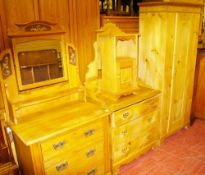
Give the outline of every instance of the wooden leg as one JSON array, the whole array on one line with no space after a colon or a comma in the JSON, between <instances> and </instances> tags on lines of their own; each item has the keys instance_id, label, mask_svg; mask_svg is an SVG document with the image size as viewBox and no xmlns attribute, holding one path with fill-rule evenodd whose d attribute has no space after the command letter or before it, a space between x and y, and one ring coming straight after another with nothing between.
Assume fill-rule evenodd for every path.
<instances>
[{"instance_id":1,"label":"wooden leg","mask_svg":"<svg viewBox=\"0 0 205 175\"><path fill-rule=\"evenodd\" d=\"M112 175L118 175L119 173L119 171L120 167L118 166L114 167L112 169Z\"/></svg>"},{"instance_id":2,"label":"wooden leg","mask_svg":"<svg viewBox=\"0 0 205 175\"><path fill-rule=\"evenodd\" d=\"M158 148L160 146L161 142L162 141L158 140L153 144L152 149L154 150Z\"/></svg>"}]
</instances>

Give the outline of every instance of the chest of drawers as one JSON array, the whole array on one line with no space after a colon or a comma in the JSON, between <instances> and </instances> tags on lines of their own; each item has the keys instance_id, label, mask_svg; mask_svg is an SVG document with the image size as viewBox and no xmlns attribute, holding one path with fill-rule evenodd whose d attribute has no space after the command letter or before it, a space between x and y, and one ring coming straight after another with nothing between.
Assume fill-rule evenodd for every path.
<instances>
[{"instance_id":1,"label":"chest of drawers","mask_svg":"<svg viewBox=\"0 0 205 175\"><path fill-rule=\"evenodd\" d=\"M118 171L119 167L123 164L128 162L131 160L136 158L145 152L153 146L157 144L159 137L159 128L160 122L158 112L159 98L158 96L154 96L143 101L113 112L110 117L111 121L112 158L112 167L114 173Z\"/></svg>"},{"instance_id":2,"label":"chest of drawers","mask_svg":"<svg viewBox=\"0 0 205 175\"><path fill-rule=\"evenodd\" d=\"M29 122L13 126L15 144L16 144L17 153L20 169L23 174L36 175L87 175L100 175L109 173L109 162L105 160L109 160L108 141L107 129L108 125L108 114L102 109L96 108L96 105L87 103L85 104L78 104L82 108L77 108L70 113L68 111L68 116L62 116L60 121L54 119L51 114L49 122L47 119L43 118ZM77 117L72 115L79 113ZM87 105L86 109L82 105Z\"/></svg>"},{"instance_id":3,"label":"chest of drawers","mask_svg":"<svg viewBox=\"0 0 205 175\"><path fill-rule=\"evenodd\" d=\"M109 119L110 129L109 127L110 139L110 143L111 169L113 174L117 174L119 170L120 166L124 165L137 158L151 148L157 146L159 143L160 134L159 136L160 124L159 112L160 100L160 92L156 90L151 89L144 87L140 87L131 95L125 96L115 101L113 101L103 96L103 94L99 94L95 95L95 93L91 91L88 91L89 98L93 100L93 102L98 104L103 105L110 111Z\"/></svg>"}]
</instances>

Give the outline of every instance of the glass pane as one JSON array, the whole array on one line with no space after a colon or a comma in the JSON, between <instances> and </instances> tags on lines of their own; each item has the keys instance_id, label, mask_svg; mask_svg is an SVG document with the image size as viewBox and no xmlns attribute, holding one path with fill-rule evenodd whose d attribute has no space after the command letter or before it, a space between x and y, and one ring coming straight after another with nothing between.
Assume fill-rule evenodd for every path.
<instances>
[{"instance_id":1,"label":"glass pane","mask_svg":"<svg viewBox=\"0 0 205 175\"><path fill-rule=\"evenodd\" d=\"M45 81L58 78L63 77L62 63L61 58L61 54L56 51L58 50L54 49L48 49L46 50L39 50L31 51L19 52L18 55L18 60L19 62L22 85L32 84L33 83Z\"/></svg>"}]
</instances>

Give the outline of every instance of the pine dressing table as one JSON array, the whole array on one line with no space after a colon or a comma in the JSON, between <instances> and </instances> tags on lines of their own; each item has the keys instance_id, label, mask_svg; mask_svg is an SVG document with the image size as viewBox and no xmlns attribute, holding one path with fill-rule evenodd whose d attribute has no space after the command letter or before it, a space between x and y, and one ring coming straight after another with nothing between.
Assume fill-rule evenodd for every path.
<instances>
[{"instance_id":1,"label":"pine dressing table","mask_svg":"<svg viewBox=\"0 0 205 175\"><path fill-rule=\"evenodd\" d=\"M77 52L74 46L67 44L62 28L56 24L43 21L36 21L26 24L19 24L7 34L11 37L12 49L8 50L1 54L1 63L3 82L5 87L9 110L8 121L13 132L20 172L26 175L41 175L70 174L101 175L110 173L108 142L108 112L104 108L91 103L86 100L86 95L85 88L80 85L78 74L78 67Z\"/></svg>"}]
</instances>

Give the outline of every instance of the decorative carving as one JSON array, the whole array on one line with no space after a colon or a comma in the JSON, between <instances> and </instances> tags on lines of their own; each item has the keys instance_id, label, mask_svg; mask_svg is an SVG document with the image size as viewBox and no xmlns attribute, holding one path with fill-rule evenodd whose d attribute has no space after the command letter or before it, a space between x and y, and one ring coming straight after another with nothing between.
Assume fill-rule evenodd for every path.
<instances>
[{"instance_id":1,"label":"decorative carving","mask_svg":"<svg viewBox=\"0 0 205 175\"><path fill-rule=\"evenodd\" d=\"M11 55L7 54L3 57L1 65L2 69L2 74L4 79L5 79L9 76L11 75L11 69L10 60L10 56Z\"/></svg>"},{"instance_id":2,"label":"decorative carving","mask_svg":"<svg viewBox=\"0 0 205 175\"><path fill-rule=\"evenodd\" d=\"M46 31L50 31L51 29L51 27L45 24L44 24L38 23L40 24L32 24L25 27L25 31L28 32L37 32Z\"/></svg>"},{"instance_id":3,"label":"decorative carving","mask_svg":"<svg viewBox=\"0 0 205 175\"><path fill-rule=\"evenodd\" d=\"M61 34L65 33L65 32L64 28L56 23L48 22L49 21L44 21L38 20L40 21L34 21L27 23L23 23L17 24L16 23L14 27L8 29L8 36L11 37L29 36L34 36L46 34Z\"/></svg>"},{"instance_id":4,"label":"decorative carving","mask_svg":"<svg viewBox=\"0 0 205 175\"><path fill-rule=\"evenodd\" d=\"M70 46L68 46L69 58L70 65L71 64L76 65L76 53L74 48Z\"/></svg>"}]
</instances>

